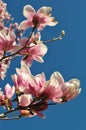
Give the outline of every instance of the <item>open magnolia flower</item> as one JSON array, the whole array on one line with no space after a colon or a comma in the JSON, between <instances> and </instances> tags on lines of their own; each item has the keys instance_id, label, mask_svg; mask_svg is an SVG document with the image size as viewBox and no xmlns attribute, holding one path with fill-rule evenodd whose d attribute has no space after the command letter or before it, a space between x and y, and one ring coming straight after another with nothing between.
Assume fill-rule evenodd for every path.
<instances>
[{"instance_id":1,"label":"open magnolia flower","mask_svg":"<svg viewBox=\"0 0 86 130\"><path fill-rule=\"evenodd\" d=\"M51 17L51 13L52 9L51 7L45 7L47 6L42 7L36 12L34 8L30 5L26 5L25 7L24 5L23 14L27 19L28 20L26 20L22 22L21 21L20 28L24 29L24 30L29 28L30 27L36 27L40 32L46 25L50 26L54 26L59 22L55 21L54 17Z\"/></svg>"},{"instance_id":2,"label":"open magnolia flower","mask_svg":"<svg viewBox=\"0 0 86 130\"><path fill-rule=\"evenodd\" d=\"M36 34L33 33L31 38L30 39L29 41L27 37L25 37L21 39L19 44L17 44L19 45L12 48L14 49L11 49L11 52L14 53L18 51L19 49L23 48L25 48L21 50L18 55L21 56L23 56L22 61L23 62L29 66L31 66L33 61L34 60L39 62L42 63L44 62L43 57L47 52L48 49L46 45L45 46L41 40L41 35L38 31Z\"/></svg>"},{"instance_id":3,"label":"open magnolia flower","mask_svg":"<svg viewBox=\"0 0 86 130\"><path fill-rule=\"evenodd\" d=\"M15 92L15 87L14 86L12 87L8 84L6 84L4 91L5 99L12 99L13 96Z\"/></svg>"},{"instance_id":4,"label":"open magnolia flower","mask_svg":"<svg viewBox=\"0 0 86 130\"><path fill-rule=\"evenodd\" d=\"M5 28L1 30L0 33L0 51L2 51L6 52L7 51L8 52L13 48L16 43L15 40L16 38L14 32L11 31Z\"/></svg>"},{"instance_id":5,"label":"open magnolia flower","mask_svg":"<svg viewBox=\"0 0 86 130\"><path fill-rule=\"evenodd\" d=\"M47 46L41 43L42 44L33 45L35 44L31 43L33 44L31 48L31 44L30 43L30 47L25 48L22 52L21 50L21 55L25 54L23 55L25 55L22 60L24 61L22 62L24 62L29 66L31 66L33 61L34 60L42 63L43 62L43 58L42 58L47 52ZM23 39L22 44L24 42L25 44L25 39Z\"/></svg>"}]
</instances>

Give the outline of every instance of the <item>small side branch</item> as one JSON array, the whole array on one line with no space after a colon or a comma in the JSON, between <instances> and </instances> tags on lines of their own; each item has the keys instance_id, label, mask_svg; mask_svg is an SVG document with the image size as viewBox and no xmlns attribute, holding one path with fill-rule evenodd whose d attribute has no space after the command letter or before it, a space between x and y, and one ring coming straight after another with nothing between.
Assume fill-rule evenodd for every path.
<instances>
[{"instance_id":1,"label":"small side branch","mask_svg":"<svg viewBox=\"0 0 86 130\"><path fill-rule=\"evenodd\" d=\"M52 40L48 40L42 43L44 44L56 41L57 40L62 40L62 38L65 34L65 31L63 29L61 33L58 37L54 38L50 39Z\"/></svg>"},{"instance_id":2,"label":"small side branch","mask_svg":"<svg viewBox=\"0 0 86 130\"><path fill-rule=\"evenodd\" d=\"M8 117L0 118L0 120L12 120L19 119L23 116L21 115L17 115L19 116L12 117Z\"/></svg>"}]
</instances>

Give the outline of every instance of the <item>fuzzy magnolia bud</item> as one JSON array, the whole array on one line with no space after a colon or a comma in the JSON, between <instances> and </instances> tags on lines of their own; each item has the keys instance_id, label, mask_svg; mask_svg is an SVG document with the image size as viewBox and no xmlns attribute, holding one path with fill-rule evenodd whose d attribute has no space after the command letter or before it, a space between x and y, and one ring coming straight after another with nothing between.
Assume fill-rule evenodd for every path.
<instances>
[{"instance_id":1,"label":"fuzzy magnolia bud","mask_svg":"<svg viewBox=\"0 0 86 130\"><path fill-rule=\"evenodd\" d=\"M65 35L65 31L63 29L61 33L62 36Z\"/></svg>"}]
</instances>

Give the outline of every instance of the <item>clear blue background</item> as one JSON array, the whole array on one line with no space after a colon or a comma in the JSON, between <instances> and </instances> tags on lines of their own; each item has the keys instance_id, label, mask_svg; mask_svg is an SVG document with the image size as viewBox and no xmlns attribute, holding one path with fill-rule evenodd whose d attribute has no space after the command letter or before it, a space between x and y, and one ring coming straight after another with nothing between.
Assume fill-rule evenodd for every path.
<instances>
[{"instance_id":1,"label":"clear blue background","mask_svg":"<svg viewBox=\"0 0 86 130\"><path fill-rule=\"evenodd\" d=\"M9 129L10 130L41 130L48 130L54 130L52 129L61 130L86 130L86 100L85 102L86 94L86 0L62 0L11 0L4 0L8 5L8 10L12 15L14 17L15 21L20 22L24 19L25 19L22 14L22 10L24 5L31 4L37 10L41 7L45 5L47 6L51 6L53 9L53 14L59 22L60 23L56 26L51 28L52 27L46 27L42 32L42 38L44 41L52 38L57 36L63 29L66 31L66 35L64 37L62 41L57 41L52 43L48 43L47 45L49 49L47 54L44 58L45 62L42 64L35 62L34 62L32 67L31 68L33 74L37 74L43 72L45 72L48 80L50 76L56 70L60 72L63 76L65 80L66 81L72 78L77 78L81 80L81 85L82 91L80 95L75 99L69 102L62 105L59 104L55 106L50 106L49 109L44 112L46 116L46 119L42 119L38 117L30 118L23 118L19 120L5 121L1 121L0 119L0 129L3 130ZM12 60L12 64L11 71L9 68L7 75L7 76L4 81L0 83L0 87L5 85L8 81L12 84L11 79L9 75L15 73L15 71L13 68L17 66L18 68L19 64L18 59L13 61Z\"/></svg>"}]
</instances>

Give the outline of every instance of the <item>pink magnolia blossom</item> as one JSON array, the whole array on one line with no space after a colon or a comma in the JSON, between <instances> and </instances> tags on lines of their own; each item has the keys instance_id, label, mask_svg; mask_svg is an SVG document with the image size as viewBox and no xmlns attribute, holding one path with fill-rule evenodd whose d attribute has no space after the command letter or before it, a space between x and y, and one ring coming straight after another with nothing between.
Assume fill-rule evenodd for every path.
<instances>
[{"instance_id":1,"label":"pink magnolia blossom","mask_svg":"<svg viewBox=\"0 0 86 130\"><path fill-rule=\"evenodd\" d=\"M12 87L8 84L6 84L5 87L4 91L5 99L11 99L13 96L15 92L15 87L14 86Z\"/></svg>"},{"instance_id":2,"label":"pink magnolia blossom","mask_svg":"<svg viewBox=\"0 0 86 130\"><path fill-rule=\"evenodd\" d=\"M81 93L81 88L79 88L80 85L80 81L77 79L72 79L67 82L65 82L62 88L63 94L62 98L62 102L69 101L74 98L78 95L79 95L80 91Z\"/></svg>"},{"instance_id":3,"label":"pink magnolia blossom","mask_svg":"<svg viewBox=\"0 0 86 130\"><path fill-rule=\"evenodd\" d=\"M12 47L14 48L10 50L15 53L16 52L20 49L24 47L24 49L20 51L18 55L22 55L23 56L22 61L29 66L31 66L33 61L34 60L35 60L42 63L43 61L43 57L47 52L47 46L43 44L41 40L40 41L41 37L40 33L37 33L35 36L34 33L29 41L27 40L29 39L24 37L23 40L22 38L19 45L15 47Z\"/></svg>"},{"instance_id":4,"label":"pink magnolia blossom","mask_svg":"<svg viewBox=\"0 0 86 130\"><path fill-rule=\"evenodd\" d=\"M79 89L80 83L81 82L77 79L72 79L67 82L64 82L64 80L62 76L59 72L54 72L51 76L50 80L45 83L41 90L41 95L40 95L41 97L46 99L51 100L54 102L61 102L59 103L63 102L68 101L74 98L80 93L81 89L80 87Z\"/></svg>"},{"instance_id":5,"label":"pink magnolia blossom","mask_svg":"<svg viewBox=\"0 0 86 130\"><path fill-rule=\"evenodd\" d=\"M54 17L51 17L51 13L52 9L51 7L45 7L47 6L42 7L36 12L34 8L30 5L26 5L25 7L24 5L23 14L23 15L28 19L24 21L20 24L20 28L24 29L24 30L30 27L37 27L38 30L42 30L46 25L51 26L55 26L57 23L57 21L55 21Z\"/></svg>"},{"instance_id":6,"label":"pink magnolia blossom","mask_svg":"<svg viewBox=\"0 0 86 130\"><path fill-rule=\"evenodd\" d=\"M47 81L44 85L41 90L41 95L39 95L43 98L45 98L45 99L54 101L56 98L58 103L59 102L61 101L61 97L63 94L62 89L62 85L64 82L64 80L62 76L59 72L55 72L51 75L50 80Z\"/></svg>"},{"instance_id":7,"label":"pink magnolia blossom","mask_svg":"<svg viewBox=\"0 0 86 130\"><path fill-rule=\"evenodd\" d=\"M16 74L12 75L12 79L13 79L16 91L21 91L22 92L27 89L27 87L29 84L28 78L28 74L26 74L22 72L23 73L19 73L17 76Z\"/></svg>"},{"instance_id":8,"label":"pink magnolia blossom","mask_svg":"<svg viewBox=\"0 0 86 130\"><path fill-rule=\"evenodd\" d=\"M40 33L38 33L35 35L33 34L30 40L26 46L26 48L21 51L21 54L25 55L22 60L28 65L31 66L33 60L35 60L39 62L43 62L43 58L42 58L47 52L47 46L42 43L42 41L40 41L41 35L40 37ZM23 38L20 43L20 46L22 46L21 49L24 45L25 47L25 45L27 41L27 39L25 38Z\"/></svg>"},{"instance_id":9,"label":"pink magnolia blossom","mask_svg":"<svg viewBox=\"0 0 86 130\"><path fill-rule=\"evenodd\" d=\"M15 34L12 32L6 29L4 29L0 31L0 51L8 52L7 51L9 52L13 47L14 47L16 43L15 42Z\"/></svg>"},{"instance_id":10,"label":"pink magnolia blossom","mask_svg":"<svg viewBox=\"0 0 86 130\"><path fill-rule=\"evenodd\" d=\"M17 73L17 76L16 74L12 75L12 79L13 79L16 90L18 90L25 93L28 93L29 89L28 91L28 86L36 86L37 85L36 82L29 69L27 66L28 65L23 64L25 63L23 61L21 64L21 69L16 68L18 69L16 69Z\"/></svg>"},{"instance_id":11,"label":"pink magnolia blossom","mask_svg":"<svg viewBox=\"0 0 86 130\"><path fill-rule=\"evenodd\" d=\"M12 75L12 78L14 82L14 87L15 85L16 90L18 90L25 93L26 94L30 94L37 97L39 96L41 89L45 83L46 81L46 79L44 73L36 75L37 76L33 76L30 71L26 64L23 62L21 62L21 69L16 68L18 69L16 69L17 73L17 74Z\"/></svg>"},{"instance_id":12,"label":"pink magnolia blossom","mask_svg":"<svg viewBox=\"0 0 86 130\"><path fill-rule=\"evenodd\" d=\"M26 55L27 54L25 58L23 58L23 60L27 65L31 66L33 60L35 60L39 62L43 62L43 58L42 58L47 52L47 47L43 44L39 44L35 45L34 47L32 47L26 51Z\"/></svg>"},{"instance_id":13,"label":"pink magnolia blossom","mask_svg":"<svg viewBox=\"0 0 86 130\"><path fill-rule=\"evenodd\" d=\"M37 98L39 98L41 91L41 90L43 86L46 82L46 79L44 73L40 74L39 74L35 76L34 75L34 79L36 83L36 85L32 86L34 85L29 85L28 88L29 92L34 96Z\"/></svg>"}]
</instances>

